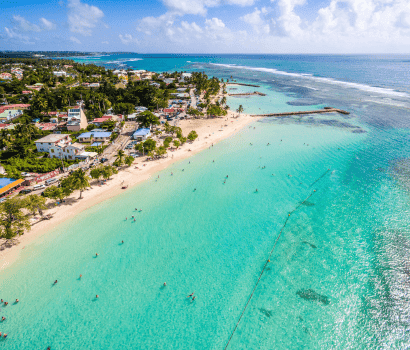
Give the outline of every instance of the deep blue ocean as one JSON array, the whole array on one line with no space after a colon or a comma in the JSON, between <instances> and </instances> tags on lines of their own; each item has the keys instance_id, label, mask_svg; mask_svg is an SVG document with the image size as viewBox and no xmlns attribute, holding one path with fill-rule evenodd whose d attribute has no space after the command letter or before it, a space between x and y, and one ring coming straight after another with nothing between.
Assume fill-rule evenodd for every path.
<instances>
[{"instance_id":1,"label":"deep blue ocean","mask_svg":"<svg viewBox=\"0 0 410 350\"><path fill-rule=\"evenodd\" d=\"M241 103L247 113L265 113L314 109L330 106L347 110L350 114L323 114L261 119L199 154L175 164L121 195L97 205L52 230L34 243L26 247L17 262L0 274L0 295L5 300L21 299L19 303L1 307L0 314L7 318L0 326L0 331L10 334L0 345L5 349L121 349L404 349L410 348L410 147L410 56L182 55L111 55L75 59L81 62L95 63L111 68L129 68L156 71L204 71L210 76L256 84L259 88L230 85L227 92L260 91L267 96L228 97L228 105L235 110ZM123 219L135 215L134 207L144 208L135 221ZM195 302L186 296L194 292Z\"/></svg>"}]
</instances>

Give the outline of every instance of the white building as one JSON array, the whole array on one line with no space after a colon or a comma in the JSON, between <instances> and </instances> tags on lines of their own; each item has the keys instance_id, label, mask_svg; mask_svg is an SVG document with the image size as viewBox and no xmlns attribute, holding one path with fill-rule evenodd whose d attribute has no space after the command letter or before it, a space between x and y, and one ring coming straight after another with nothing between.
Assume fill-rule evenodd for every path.
<instances>
[{"instance_id":1,"label":"white building","mask_svg":"<svg viewBox=\"0 0 410 350\"><path fill-rule=\"evenodd\" d=\"M51 152L50 149L56 147L54 146L64 147L70 144L72 140L71 139L69 134L50 134L38 140L34 141L36 145L38 153L39 152L47 152L50 154L50 158L54 152L55 154L55 151Z\"/></svg>"},{"instance_id":2,"label":"white building","mask_svg":"<svg viewBox=\"0 0 410 350\"><path fill-rule=\"evenodd\" d=\"M75 144L59 145L52 146L51 145L49 155L50 153L50 158L57 158L64 159L73 160L76 158L85 151L85 147L82 145L78 143L73 143Z\"/></svg>"},{"instance_id":3,"label":"white building","mask_svg":"<svg viewBox=\"0 0 410 350\"><path fill-rule=\"evenodd\" d=\"M64 71L53 71L53 74L58 77L63 77L64 75L64 77L68 74Z\"/></svg>"},{"instance_id":4,"label":"white building","mask_svg":"<svg viewBox=\"0 0 410 350\"><path fill-rule=\"evenodd\" d=\"M85 114L81 106L77 106L68 110L67 119L67 130L72 131L78 131L82 129L86 129L88 125L87 119Z\"/></svg>"}]
</instances>

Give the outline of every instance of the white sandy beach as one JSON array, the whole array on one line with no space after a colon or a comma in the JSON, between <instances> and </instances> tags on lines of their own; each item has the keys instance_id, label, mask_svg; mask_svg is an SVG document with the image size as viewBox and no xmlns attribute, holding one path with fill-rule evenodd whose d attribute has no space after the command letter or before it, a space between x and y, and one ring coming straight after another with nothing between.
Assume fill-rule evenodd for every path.
<instances>
[{"instance_id":1,"label":"white sandy beach","mask_svg":"<svg viewBox=\"0 0 410 350\"><path fill-rule=\"evenodd\" d=\"M99 186L97 182L91 181L91 188L83 192L83 199L77 200L79 196L79 191L75 191L66 201L71 203L61 205L44 211L44 214L52 214L52 219L41 221L33 225L31 230L15 240L15 244L0 251L0 270L10 266L18 258L21 251L28 244L45 234L51 229L98 203L122 193L125 189L121 189L122 183L129 188L149 178L155 173L164 169L175 162L189 157L232 135L248 124L259 119L243 113L239 118L233 118L238 114L228 110L228 115L224 117L213 119L200 119L184 120L180 121L179 126L183 129L183 134L186 135L192 130L196 131L198 135L198 139L191 144L187 143L178 149L172 152L168 152L168 157L163 159L153 161L143 162L144 157L135 160L134 164L130 167L126 167L119 171L118 175L113 175L111 179L105 185ZM48 202L55 202L50 200Z\"/></svg>"}]
</instances>

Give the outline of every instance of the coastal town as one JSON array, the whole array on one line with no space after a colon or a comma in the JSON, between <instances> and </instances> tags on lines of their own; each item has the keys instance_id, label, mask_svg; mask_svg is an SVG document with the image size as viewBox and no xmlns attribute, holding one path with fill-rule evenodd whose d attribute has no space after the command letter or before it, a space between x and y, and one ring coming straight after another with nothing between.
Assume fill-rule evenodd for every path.
<instances>
[{"instance_id":1,"label":"coastal town","mask_svg":"<svg viewBox=\"0 0 410 350\"><path fill-rule=\"evenodd\" d=\"M242 105L236 112L230 111L227 101L226 81L208 77L203 73L172 72L160 74L143 70L110 70L93 65L83 65L69 60L29 59L2 59L0 64L0 236L4 247L12 247L20 242L18 237L29 231L43 232L48 222L58 223L90 205L78 201L84 198L83 191L95 202L108 198L150 176L155 172L173 162L198 152L250 122L252 118L243 114Z\"/></svg>"}]
</instances>

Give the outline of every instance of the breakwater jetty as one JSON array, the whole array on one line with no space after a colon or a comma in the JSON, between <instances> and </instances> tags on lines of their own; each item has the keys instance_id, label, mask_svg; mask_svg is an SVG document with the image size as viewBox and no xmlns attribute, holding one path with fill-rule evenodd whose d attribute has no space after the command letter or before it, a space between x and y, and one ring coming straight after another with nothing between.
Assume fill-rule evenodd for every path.
<instances>
[{"instance_id":1,"label":"breakwater jetty","mask_svg":"<svg viewBox=\"0 0 410 350\"><path fill-rule=\"evenodd\" d=\"M239 83L234 83L228 82L230 83L226 83L226 85L237 85L242 86L257 87L261 87L258 85L249 84Z\"/></svg>"},{"instance_id":2,"label":"breakwater jetty","mask_svg":"<svg viewBox=\"0 0 410 350\"><path fill-rule=\"evenodd\" d=\"M228 96L250 96L254 95L265 96L267 95L260 92L254 91L255 92L247 93L242 93L228 94Z\"/></svg>"},{"instance_id":3,"label":"breakwater jetty","mask_svg":"<svg viewBox=\"0 0 410 350\"><path fill-rule=\"evenodd\" d=\"M348 115L351 113L346 111L339 109L331 107L324 107L326 108L319 110L303 111L291 112L277 113L259 114L255 114L250 116L257 117L282 117L296 115L312 114L329 113L338 113L346 115Z\"/></svg>"}]
</instances>

